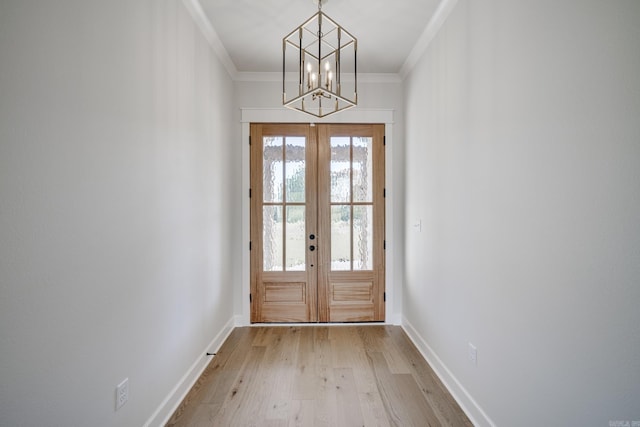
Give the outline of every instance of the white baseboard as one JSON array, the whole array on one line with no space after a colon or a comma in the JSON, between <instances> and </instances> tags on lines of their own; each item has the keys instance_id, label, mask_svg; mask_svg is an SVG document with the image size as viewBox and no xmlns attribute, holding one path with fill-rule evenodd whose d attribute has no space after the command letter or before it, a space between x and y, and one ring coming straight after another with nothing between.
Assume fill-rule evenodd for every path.
<instances>
[{"instance_id":1,"label":"white baseboard","mask_svg":"<svg viewBox=\"0 0 640 427\"><path fill-rule=\"evenodd\" d=\"M235 319L233 316L223 327L220 331L207 347L202 351L200 356L196 360L172 390L159 406L150 418L145 422L144 427L161 426L165 426L175 411L204 371L211 359L205 355L208 352L216 352L221 346L234 328L235 324Z\"/></svg>"},{"instance_id":2,"label":"white baseboard","mask_svg":"<svg viewBox=\"0 0 640 427\"><path fill-rule=\"evenodd\" d=\"M437 355L425 340L416 330L407 319L403 316L402 328L432 368L456 401L468 417L475 427L487 426L496 427L493 422Z\"/></svg>"},{"instance_id":3,"label":"white baseboard","mask_svg":"<svg viewBox=\"0 0 640 427\"><path fill-rule=\"evenodd\" d=\"M380 325L395 325L399 326L402 325L402 315L397 315L389 316L385 322L345 322L339 323L335 322L327 323L314 322L310 323L251 323L241 315L235 316L235 327L260 326L273 326L271 327L284 326L288 327L293 326L305 327L308 326L343 326Z\"/></svg>"}]
</instances>

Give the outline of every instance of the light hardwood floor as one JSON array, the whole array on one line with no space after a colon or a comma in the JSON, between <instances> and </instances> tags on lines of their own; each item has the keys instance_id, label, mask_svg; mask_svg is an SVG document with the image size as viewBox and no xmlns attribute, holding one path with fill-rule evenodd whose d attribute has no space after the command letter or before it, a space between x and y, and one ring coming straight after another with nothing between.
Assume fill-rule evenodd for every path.
<instances>
[{"instance_id":1,"label":"light hardwood floor","mask_svg":"<svg viewBox=\"0 0 640 427\"><path fill-rule=\"evenodd\" d=\"M359 326L276 326L235 328L166 426L403 426L473 426L399 326L363 325Z\"/></svg>"}]
</instances>

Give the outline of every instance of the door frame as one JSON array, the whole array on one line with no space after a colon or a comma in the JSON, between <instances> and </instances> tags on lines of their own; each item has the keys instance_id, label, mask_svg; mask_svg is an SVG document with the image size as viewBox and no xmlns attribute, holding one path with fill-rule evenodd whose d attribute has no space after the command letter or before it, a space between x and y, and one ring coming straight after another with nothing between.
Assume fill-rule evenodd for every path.
<instances>
[{"instance_id":1,"label":"door frame","mask_svg":"<svg viewBox=\"0 0 640 427\"><path fill-rule=\"evenodd\" d=\"M394 309L396 299L400 299L401 284L393 281L395 269L393 258L395 240L393 236L394 217L394 189L392 164L393 164L393 109L352 109L321 119L314 119L310 122L309 117L299 112L283 108L266 109L254 108L242 108L241 112L242 182L242 233L241 258L242 266L241 287L234 289L234 301L241 300L241 314L235 316L235 326L250 326L250 261L249 243L250 239L250 200L249 196L250 180L250 148L249 144L250 130L250 123L343 123L362 124L379 123L385 125L386 156L385 169L385 186L386 190L385 207L385 221L387 225L385 259L385 273L386 293L385 310L386 316L384 324L401 324L400 311Z\"/></svg>"}]
</instances>

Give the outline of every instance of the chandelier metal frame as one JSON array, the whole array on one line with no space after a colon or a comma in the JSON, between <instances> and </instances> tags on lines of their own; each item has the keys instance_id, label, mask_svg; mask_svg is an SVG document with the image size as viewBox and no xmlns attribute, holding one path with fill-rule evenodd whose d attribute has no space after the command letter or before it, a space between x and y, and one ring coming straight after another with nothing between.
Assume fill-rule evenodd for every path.
<instances>
[{"instance_id":1,"label":"chandelier metal frame","mask_svg":"<svg viewBox=\"0 0 640 427\"><path fill-rule=\"evenodd\" d=\"M332 19L322 12L322 4L327 1L318 0L318 12L283 38L282 96L283 106L321 118L357 105L357 39ZM354 57L347 56L348 69L343 70L345 62L342 58L352 52ZM296 94L290 98L287 97L287 86ZM287 76L297 74L295 87L292 79L287 80Z\"/></svg>"}]
</instances>

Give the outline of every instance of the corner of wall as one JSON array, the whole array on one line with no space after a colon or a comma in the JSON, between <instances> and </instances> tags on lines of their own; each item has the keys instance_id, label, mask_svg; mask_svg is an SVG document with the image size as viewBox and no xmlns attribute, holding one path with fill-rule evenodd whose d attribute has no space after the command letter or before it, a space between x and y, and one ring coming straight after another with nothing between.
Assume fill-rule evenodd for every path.
<instances>
[{"instance_id":1,"label":"corner of wall","mask_svg":"<svg viewBox=\"0 0 640 427\"><path fill-rule=\"evenodd\" d=\"M234 329L236 324L235 317L231 317L228 321L205 349L201 352L201 356L197 358L188 370L175 386L148 420L145 422L144 427L165 426L168 421L200 377L212 359L205 354L208 352L217 352L224 342Z\"/></svg>"},{"instance_id":2,"label":"corner of wall","mask_svg":"<svg viewBox=\"0 0 640 427\"><path fill-rule=\"evenodd\" d=\"M399 73L400 77L404 80L409 74L419 60L423 55L429 45L438 32L457 3L458 0L441 0L439 5L424 31L418 39L402 67Z\"/></svg>"},{"instance_id":3,"label":"corner of wall","mask_svg":"<svg viewBox=\"0 0 640 427\"><path fill-rule=\"evenodd\" d=\"M425 359L429 364L450 393L471 421L474 426L496 426L493 422L479 405L438 356L424 338L418 332L407 319L403 316L401 324L404 331Z\"/></svg>"},{"instance_id":4,"label":"corner of wall","mask_svg":"<svg viewBox=\"0 0 640 427\"><path fill-rule=\"evenodd\" d=\"M219 59L223 64L228 73L234 80L238 74L237 70L227 51L214 28L203 10L199 0L183 0L183 3L190 14L196 25L201 31L203 35Z\"/></svg>"}]
</instances>

